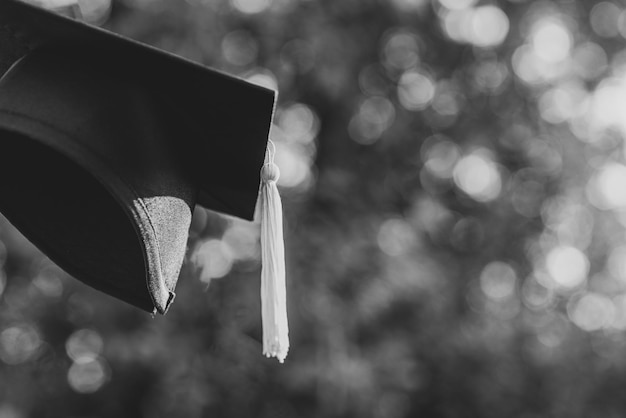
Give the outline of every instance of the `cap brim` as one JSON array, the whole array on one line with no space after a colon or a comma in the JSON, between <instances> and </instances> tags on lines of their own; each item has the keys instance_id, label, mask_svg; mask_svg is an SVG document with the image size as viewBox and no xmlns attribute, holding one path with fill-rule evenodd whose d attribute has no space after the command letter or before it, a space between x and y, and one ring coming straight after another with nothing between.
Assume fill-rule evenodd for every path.
<instances>
[{"instance_id":1,"label":"cap brim","mask_svg":"<svg viewBox=\"0 0 626 418\"><path fill-rule=\"evenodd\" d=\"M162 276L158 240L151 226L150 217L131 188L96 157L77 147L70 138L50 127L25 118L0 111L0 129L4 131L0 144L6 145L7 137L12 133L20 136L15 139L29 159L19 158L22 170L14 174L8 171L17 168L10 164L3 164L0 171L3 194L0 200L0 209L28 238L66 271L95 288L149 312L165 313L175 294L168 289ZM51 184L60 180L62 175L71 184ZM16 147L12 144L12 158L17 158ZM43 149L52 150L59 154L53 155ZM73 218L73 222L67 222L67 218ZM24 187L26 182L32 187ZM38 149L36 144L44 145Z\"/></svg>"}]
</instances>

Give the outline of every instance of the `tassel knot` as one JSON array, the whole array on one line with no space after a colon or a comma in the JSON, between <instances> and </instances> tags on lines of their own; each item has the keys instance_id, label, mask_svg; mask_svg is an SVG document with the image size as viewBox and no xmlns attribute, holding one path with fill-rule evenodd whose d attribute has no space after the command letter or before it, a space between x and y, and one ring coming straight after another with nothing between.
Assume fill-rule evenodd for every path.
<instances>
[{"instance_id":1,"label":"tassel knot","mask_svg":"<svg viewBox=\"0 0 626 418\"><path fill-rule=\"evenodd\" d=\"M280 171L278 166L275 163L271 162L264 165L262 169L261 176L263 182L277 182L280 177Z\"/></svg>"},{"instance_id":2,"label":"tassel knot","mask_svg":"<svg viewBox=\"0 0 626 418\"><path fill-rule=\"evenodd\" d=\"M286 296L285 269L282 206L281 200L276 183L280 175L280 171L274 163L275 146L270 139L268 146L265 163L261 171L261 250L262 262L261 285L261 297L263 332L263 353L268 357L275 357L282 363L286 358L289 348Z\"/></svg>"}]
</instances>

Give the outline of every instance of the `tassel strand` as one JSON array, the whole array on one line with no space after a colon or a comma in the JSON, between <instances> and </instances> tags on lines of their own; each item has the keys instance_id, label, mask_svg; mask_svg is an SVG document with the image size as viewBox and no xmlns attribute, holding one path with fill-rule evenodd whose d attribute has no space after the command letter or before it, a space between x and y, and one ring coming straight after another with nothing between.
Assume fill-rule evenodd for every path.
<instances>
[{"instance_id":1,"label":"tassel strand","mask_svg":"<svg viewBox=\"0 0 626 418\"><path fill-rule=\"evenodd\" d=\"M285 268L282 205L281 200L276 183L280 175L279 168L274 164L275 146L270 139L265 161L261 174L262 183L261 188L261 242L262 262L261 285L261 297L263 332L263 354L269 357L275 357L283 364L288 352L289 346L286 295Z\"/></svg>"}]
</instances>

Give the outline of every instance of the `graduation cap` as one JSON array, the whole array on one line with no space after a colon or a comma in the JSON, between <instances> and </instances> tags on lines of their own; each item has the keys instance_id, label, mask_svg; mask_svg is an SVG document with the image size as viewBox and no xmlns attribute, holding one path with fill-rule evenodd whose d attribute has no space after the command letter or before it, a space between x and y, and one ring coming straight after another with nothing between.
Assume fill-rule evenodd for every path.
<instances>
[{"instance_id":1,"label":"graduation cap","mask_svg":"<svg viewBox=\"0 0 626 418\"><path fill-rule=\"evenodd\" d=\"M0 0L0 212L52 260L76 278L97 289L144 310L165 314L175 297L175 288L184 257L192 214L196 205L252 221L260 189L261 209L262 272L261 289L265 354L283 360L288 350L281 205L276 186L279 173L273 162L273 145L268 140L276 96L275 92L86 24L50 12L16 0Z\"/></svg>"}]
</instances>

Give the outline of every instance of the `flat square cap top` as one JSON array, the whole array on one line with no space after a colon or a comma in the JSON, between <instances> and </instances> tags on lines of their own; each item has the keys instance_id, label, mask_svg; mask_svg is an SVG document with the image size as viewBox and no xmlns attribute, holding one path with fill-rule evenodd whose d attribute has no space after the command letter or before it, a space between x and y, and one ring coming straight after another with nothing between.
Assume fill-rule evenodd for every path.
<instances>
[{"instance_id":1,"label":"flat square cap top","mask_svg":"<svg viewBox=\"0 0 626 418\"><path fill-rule=\"evenodd\" d=\"M153 95L169 120L167 125L176 127L169 138L189 178L198 188L197 203L208 208L246 219L252 219L259 189L260 177L275 104L276 92L209 68L115 34L16 0L0 0L0 78L17 61L31 51L41 49L60 50L62 56L71 56L98 66L103 72L141 86Z\"/></svg>"}]
</instances>

